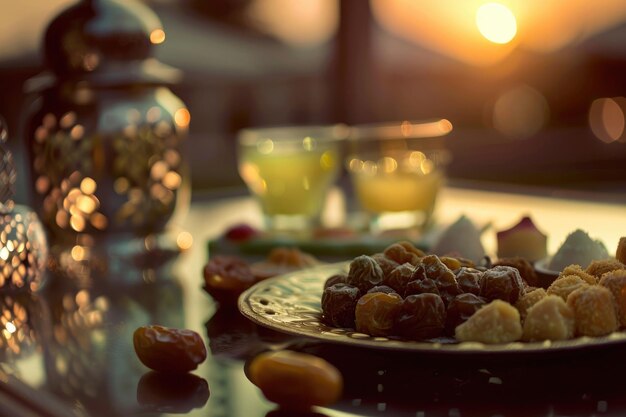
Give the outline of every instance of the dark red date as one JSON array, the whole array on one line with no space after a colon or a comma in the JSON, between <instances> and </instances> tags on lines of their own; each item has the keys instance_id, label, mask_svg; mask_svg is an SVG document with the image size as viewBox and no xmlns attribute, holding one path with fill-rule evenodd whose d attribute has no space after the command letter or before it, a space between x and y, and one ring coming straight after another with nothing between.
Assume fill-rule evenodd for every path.
<instances>
[{"instance_id":1,"label":"dark red date","mask_svg":"<svg viewBox=\"0 0 626 417\"><path fill-rule=\"evenodd\" d=\"M224 306L235 306L239 295L255 283L256 279L251 270L249 265L243 260L236 257L226 256L216 256L209 261L204 270L205 290L217 301Z\"/></svg>"},{"instance_id":2,"label":"dark red date","mask_svg":"<svg viewBox=\"0 0 626 417\"><path fill-rule=\"evenodd\" d=\"M141 326L134 332L133 341L136 354L143 364L156 371L165 372L188 372L193 370L206 359L207 353L203 340L199 334L191 330L170 328L158 325Z\"/></svg>"}]
</instances>

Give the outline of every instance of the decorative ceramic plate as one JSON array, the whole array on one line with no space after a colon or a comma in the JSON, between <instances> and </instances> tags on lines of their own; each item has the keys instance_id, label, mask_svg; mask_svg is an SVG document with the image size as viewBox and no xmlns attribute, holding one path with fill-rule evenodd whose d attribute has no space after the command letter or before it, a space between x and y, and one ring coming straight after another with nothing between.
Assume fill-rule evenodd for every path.
<instances>
[{"instance_id":1,"label":"decorative ceramic plate","mask_svg":"<svg viewBox=\"0 0 626 417\"><path fill-rule=\"evenodd\" d=\"M321 321L321 309L320 302L325 280L332 275L347 272L349 263L330 264L303 270L261 281L242 294L239 299L238 306L243 315L258 324L274 330L297 336L312 338L321 341L365 347L431 353L497 353L546 352L587 348L626 343L626 332L615 332L605 337L582 337L565 341L534 343L518 342L494 345L471 342L459 343L449 337L420 342L370 336L350 329L329 327Z\"/></svg>"}]
</instances>

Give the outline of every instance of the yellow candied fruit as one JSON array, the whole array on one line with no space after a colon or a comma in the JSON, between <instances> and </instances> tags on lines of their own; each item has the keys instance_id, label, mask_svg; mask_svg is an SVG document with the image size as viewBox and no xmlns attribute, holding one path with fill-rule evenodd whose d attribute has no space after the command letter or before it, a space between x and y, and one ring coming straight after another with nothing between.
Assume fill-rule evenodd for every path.
<instances>
[{"instance_id":1,"label":"yellow candied fruit","mask_svg":"<svg viewBox=\"0 0 626 417\"><path fill-rule=\"evenodd\" d=\"M549 295L540 300L529 309L523 327L523 340L528 341L561 340L566 340L574 337L575 325L575 319L574 312L561 297L554 295Z\"/></svg>"},{"instance_id":2,"label":"yellow candied fruit","mask_svg":"<svg viewBox=\"0 0 626 417\"><path fill-rule=\"evenodd\" d=\"M626 270L616 270L604 274L600 281L600 285L610 290L614 298L616 305L621 326L622 327L626 327Z\"/></svg>"},{"instance_id":3,"label":"yellow candied fruit","mask_svg":"<svg viewBox=\"0 0 626 417\"><path fill-rule=\"evenodd\" d=\"M575 275L568 275L557 278L550 286L547 290L547 295L555 295L559 296L566 301L569 295L574 291L581 287L588 285L583 279Z\"/></svg>"},{"instance_id":4,"label":"yellow candied fruit","mask_svg":"<svg viewBox=\"0 0 626 417\"><path fill-rule=\"evenodd\" d=\"M496 299L476 312L464 323L456 327L455 334L456 338L460 341L465 341L480 342L488 344L492 344L513 342L519 340L523 334L520 318L518 310L510 304L504 301Z\"/></svg>"},{"instance_id":5,"label":"yellow candied fruit","mask_svg":"<svg viewBox=\"0 0 626 417\"><path fill-rule=\"evenodd\" d=\"M522 322L525 320L529 309L538 302L548 295L543 288L537 288L527 293L518 300L515 306L519 311Z\"/></svg>"},{"instance_id":6,"label":"yellow candied fruit","mask_svg":"<svg viewBox=\"0 0 626 417\"><path fill-rule=\"evenodd\" d=\"M595 260L587 267L586 272L593 275L599 279L604 274L616 270L621 270L626 268L626 266L616 259L610 258L609 259L599 260Z\"/></svg>"},{"instance_id":7,"label":"yellow candied fruit","mask_svg":"<svg viewBox=\"0 0 626 417\"><path fill-rule=\"evenodd\" d=\"M565 276L572 275L577 276L590 285L594 285L597 284L597 278L593 275L589 273L582 269L581 265L572 264L563 269L563 271L559 273L559 278Z\"/></svg>"},{"instance_id":8,"label":"yellow candied fruit","mask_svg":"<svg viewBox=\"0 0 626 417\"><path fill-rule=\"evenodd\" d=\"M618 321L615 304L611 291L602 286L581 286L570 294L567 299L567 305L571 307L574 311L576 324L576 335L581 336L604 336L618 329Z\"/></svg>"}]
</instances>

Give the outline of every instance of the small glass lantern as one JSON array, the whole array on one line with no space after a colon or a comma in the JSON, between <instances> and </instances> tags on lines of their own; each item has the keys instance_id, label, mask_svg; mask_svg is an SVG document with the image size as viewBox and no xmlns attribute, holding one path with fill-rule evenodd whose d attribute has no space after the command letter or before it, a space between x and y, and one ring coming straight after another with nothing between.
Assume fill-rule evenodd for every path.
<instances>
[{"instance_id":1,"label":"small glass lantern","mask_svg":"<svg viewBox=\"0 0 626 417\"><path fill-rule=\"evenodd\" d=\"M50 312L47 302L41 295L26 292L6 293L0 294L0 360L3 365L3 369L33 387L38 389L44 382L44 375L33 371L33 363L41 359L42 351L50 345L51 339L51 328Z\"/></svg>"},{"instance_id":2,"label":"small glass lantern","mask_svg":"<svg viewBox=\"0 0 626 417\"><path fill-rule=\"evenodd\" d=\"M37 291L43 284L48 253L46 237L42 226L36 214L27 207L13 204L13 195L16 173L15 167L11 153L2 146L8 137L5 123L0 118L0 291L9 290L24 290Z\"/></svg>"}]
</instances>

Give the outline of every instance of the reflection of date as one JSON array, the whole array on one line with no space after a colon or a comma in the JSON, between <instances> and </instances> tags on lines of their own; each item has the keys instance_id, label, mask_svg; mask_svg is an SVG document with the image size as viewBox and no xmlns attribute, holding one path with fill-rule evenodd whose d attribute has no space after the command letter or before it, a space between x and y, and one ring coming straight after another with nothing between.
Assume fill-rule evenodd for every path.
<instances>
[{"instance_id":1,"label":"reflection of date","mask_svg":"<svg viewBox=\"0 0 626 417\"><path fill-rule=\"evenodd\" d=\"M193 370L206 359L207 353L203 340L199 334L190 330L169 328L157 325L142 326L136 330L133 337L134 347L137 355L143 364L156 371L169 372L187 372Z\"/></svg>"},{"instance_id":2,"label":"reflection of date","mask_svg":"<svg viewBox=\"0 0 626 417\"><path fill-rule=\"evenodd\" d=\"M210 394L208 384L205 379L192 374L181 374L175 375L156 372L148 372L141 377L137 387L137 400L139 404L147 408L151 411L157 412L162 411L180 413L185 413L195 408L200 408L204 406L208 400Z\"/></svg>"}]
</instances>

